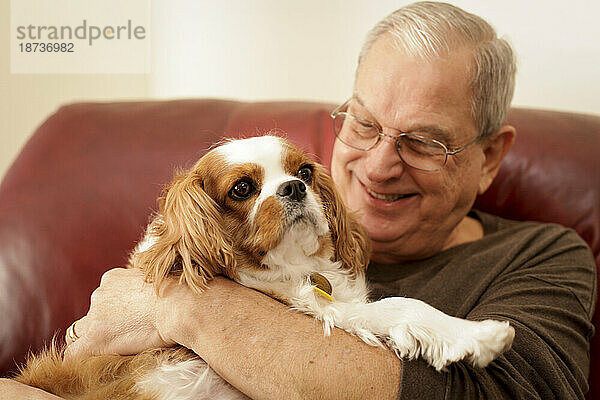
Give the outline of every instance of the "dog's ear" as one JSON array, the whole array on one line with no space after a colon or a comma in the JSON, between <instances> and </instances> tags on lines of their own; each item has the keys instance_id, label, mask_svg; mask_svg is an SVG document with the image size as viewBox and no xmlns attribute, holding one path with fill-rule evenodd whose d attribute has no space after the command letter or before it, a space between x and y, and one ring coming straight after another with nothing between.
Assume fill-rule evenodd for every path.
<instances>
[{"instance_id":1,"label":"dog's ear","mask_svg":"<svg viewBox=\"0 0 600 400\"><path fill-rule=\"evenodd\" d=\"M371 243L366 231L353 214L347 209L335 187L332 179L321 165L316 165L315 170L315 182L319 191L331 233L334 249L334 261L341 261L344 267L350 269L354 275L358 273L362 274L370 261Z\"/></svg>"},{"instance_id":2,"label":"dog's ear","mask_svg":"<svg viewBox=\"0 0 600 400\"><path fill-rule=\"evenodd\" d=\"M133 266L141 268L145 271L147 280L153 282L158 291L167 275L180 275L180 280L198 292L206 288L207 282L219 273L232 277L235 270L235 259L231 243L227 240L219 207L211 197L204 191L202 177L194 171L179 174L165 190L165 195L160 200L160 211L148 228L145 240L149 240L148 247L131 256Z\"/></svg>"}]
</instances>

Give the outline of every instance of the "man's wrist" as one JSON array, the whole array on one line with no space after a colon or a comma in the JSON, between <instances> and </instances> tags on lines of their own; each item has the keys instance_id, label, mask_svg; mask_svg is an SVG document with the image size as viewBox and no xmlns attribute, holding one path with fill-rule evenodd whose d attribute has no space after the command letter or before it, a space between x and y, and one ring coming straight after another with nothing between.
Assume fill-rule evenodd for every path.
<instances>
[{"instance_id":1,"label":"man's wrist","mask_svg":"<svg viewBox=\"0 0 600 400\"><path fill-rule=\"evenodd\" d=\"M156 323L157 329L164 341L168 343L178 344L193 350L198 354L201 349L200 344L204 343L203 336L204 332L203 327L215 319L215 310L219 309L219 303L227 301L236 289L244 287L224 277L218 276L208 283L208 288L200 293L195 292L186 285L174 280L162 291L157 301L157 311Z\"/></svg>"}]
</instances>

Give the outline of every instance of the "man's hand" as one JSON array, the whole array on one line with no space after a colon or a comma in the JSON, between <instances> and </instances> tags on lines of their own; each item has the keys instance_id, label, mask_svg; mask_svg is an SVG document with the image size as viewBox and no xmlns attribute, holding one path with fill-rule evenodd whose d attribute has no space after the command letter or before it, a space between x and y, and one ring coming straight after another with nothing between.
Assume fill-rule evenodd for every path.
<instances>
[{"instance_id":1,"label":"man's hand","mask_svg":"<svg viewBox=\"0 0 600 400\"><path fill-rule=\"evenodd\" d=\"M136 269L115 268L106 272L102 277L100 286L92 293L90 308L86 316L76 322L73 333L80 338L69 344L65 352L65 358L104 354L135 354L149 348L173 346L175 342L164 336L160 330L166 323L170 322L170 318L164 318L161 308L165 303L163 298L158 297L154 286L144 281L143 271ZM175 294L180 290L187 291L185 287L175 281L168 283L164 293Z\"/></svg>"}]
</instances>

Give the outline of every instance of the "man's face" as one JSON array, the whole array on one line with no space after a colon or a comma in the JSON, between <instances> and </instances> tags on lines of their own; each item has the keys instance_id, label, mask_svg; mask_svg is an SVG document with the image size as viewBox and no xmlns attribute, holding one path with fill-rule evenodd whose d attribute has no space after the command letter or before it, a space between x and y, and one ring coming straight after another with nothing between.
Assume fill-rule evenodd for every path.
<instances>
[{"instance_id":1,"label":"man's face","mask_svg":"<svg viewBox=\"0 0 600 400\"><path fill-rule=\"evenodd\" d=\"M426 258L451 245L459 224L471 208L483 178L484 150L478 142L455 155L449 156L445 168L436 172L423 172L405 165L399 157L393 139L383 138L374 149L367 152L353 149L336 140L332 158L332 176L349 208L358 212L373 241L373 260L387 262ZM353 100L349 104L348 112L378 123L388 135L396 136L401 132L423 132L435 128L441 135L423 134L443 142L451 151L473 140L478 134L470 109L471 92L468 65L470 53L459 53L447 58L428 61L411 58L392 46L390 38L383 36L374 43L358 71Z\"/></svg>"}]
</instances>

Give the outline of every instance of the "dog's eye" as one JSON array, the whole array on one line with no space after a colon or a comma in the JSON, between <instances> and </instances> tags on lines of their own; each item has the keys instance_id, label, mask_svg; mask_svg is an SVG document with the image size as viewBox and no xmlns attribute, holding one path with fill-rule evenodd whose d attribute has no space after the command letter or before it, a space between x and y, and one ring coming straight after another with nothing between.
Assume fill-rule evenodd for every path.
<instances>
[{"instance_id":1,"label":"dog's eye","mask_svg":"<svg viewBox=\"0 0 600 400\"><path fill-rule=\"evenodd\" d=\"M308 165L305 165L298 170L297 175L300 179L304 181L305 183L310 184L312 183L313 174L313 170L312 166Z\"/></svg>"},{"instance_id":2,"label":"dog's eye","mask_svg":"<svg viewBox=\"0 0 600 400\"><path fill-rule=\"evenodd\" d=\"M229 195L233 200L240 201L244 200L250 197L254 193L255 189L253 184L251 180L247 179L241 179L235 183L231 190L230 189Z\"/></svg>"}]
</instances>

